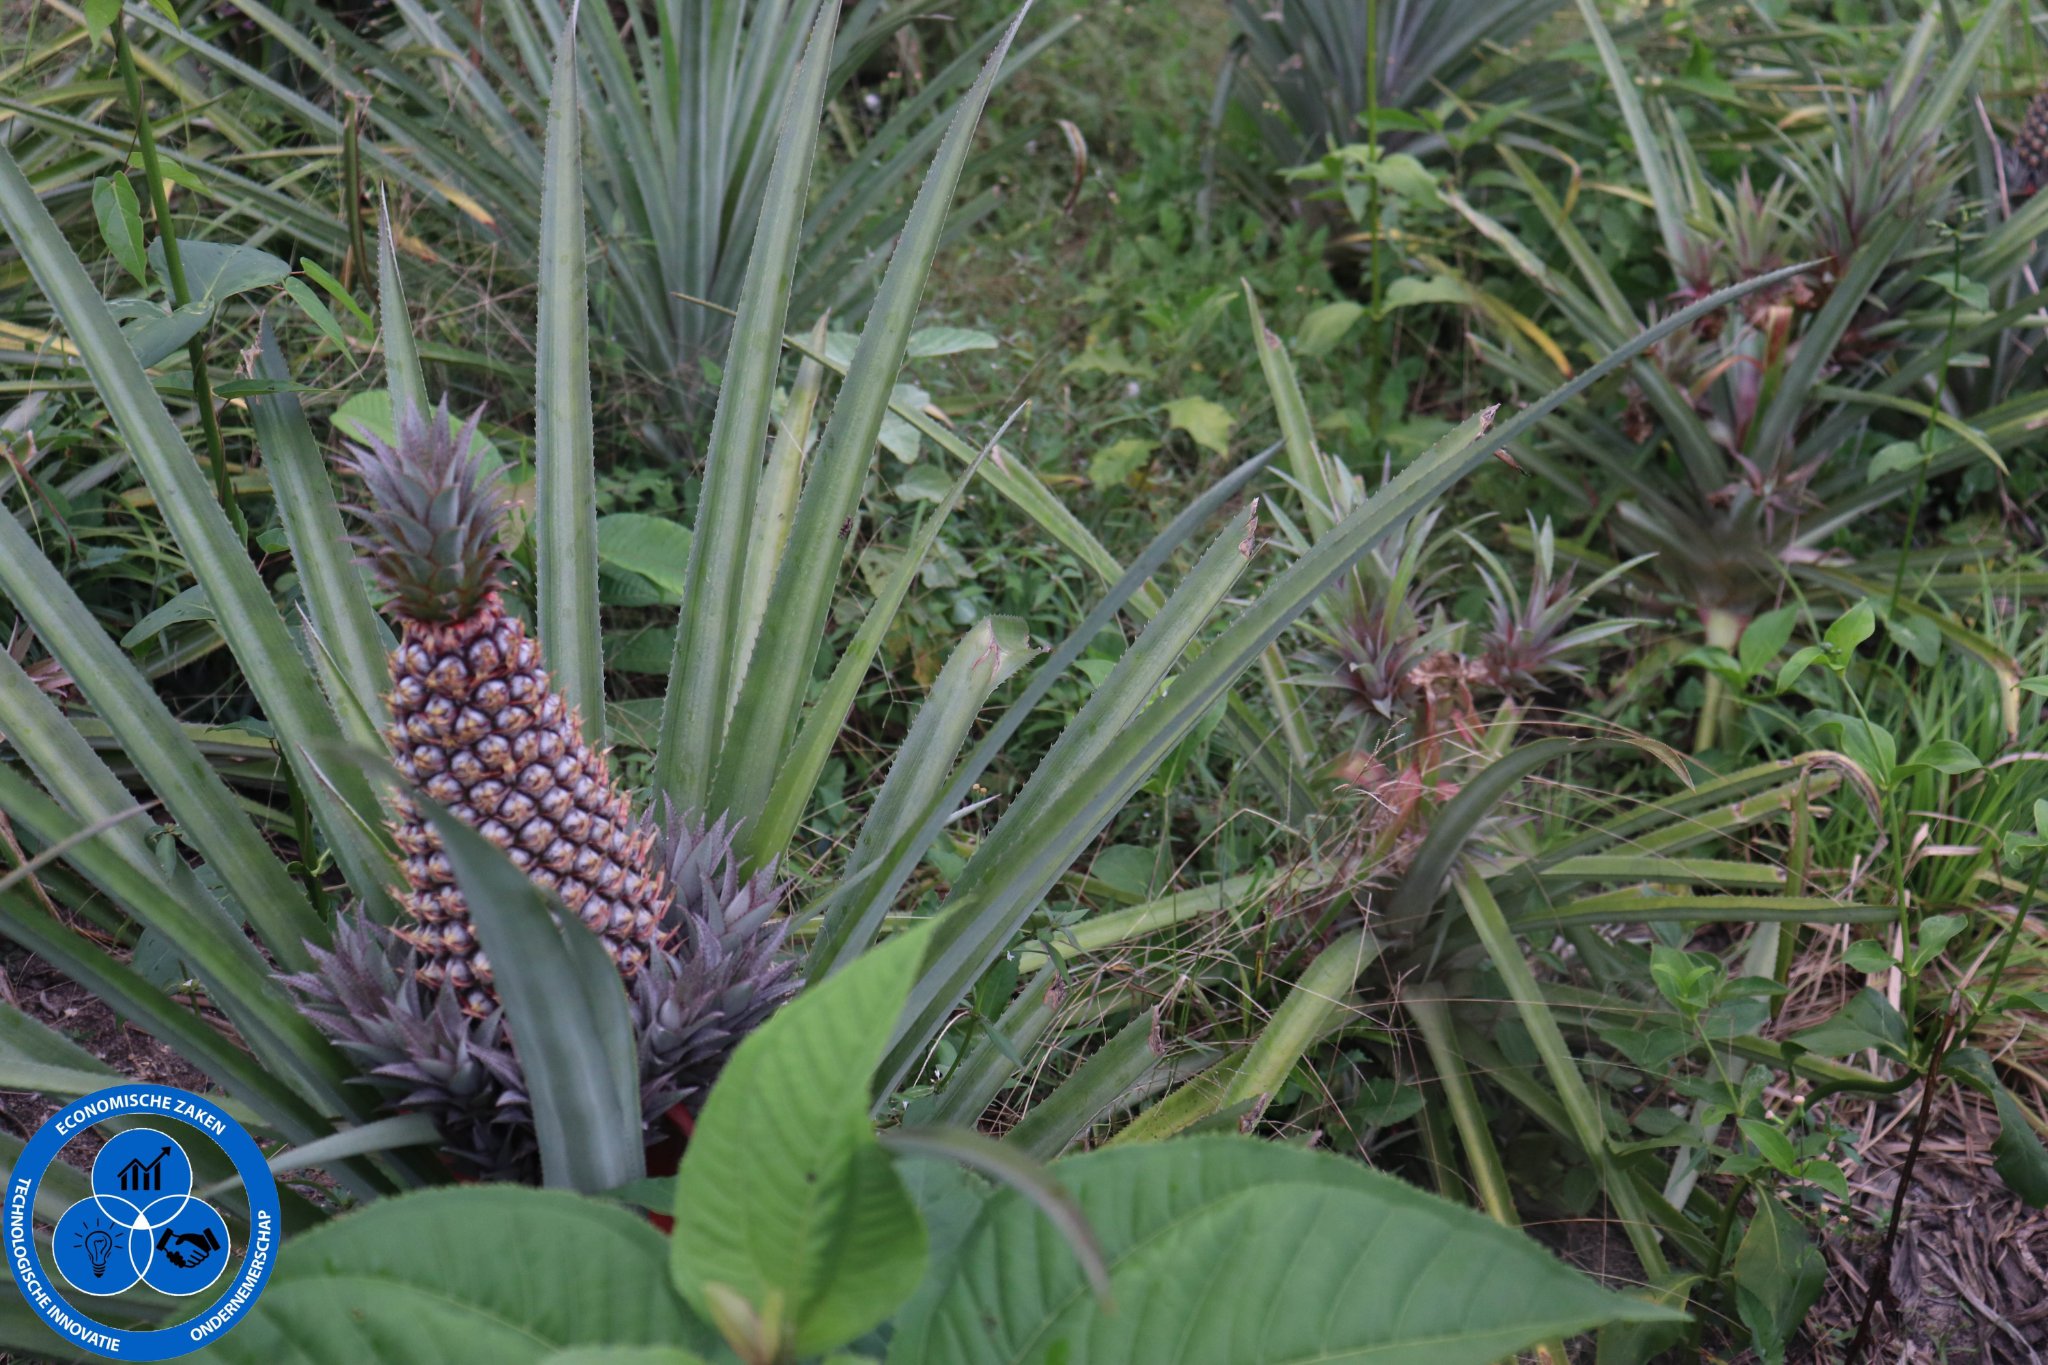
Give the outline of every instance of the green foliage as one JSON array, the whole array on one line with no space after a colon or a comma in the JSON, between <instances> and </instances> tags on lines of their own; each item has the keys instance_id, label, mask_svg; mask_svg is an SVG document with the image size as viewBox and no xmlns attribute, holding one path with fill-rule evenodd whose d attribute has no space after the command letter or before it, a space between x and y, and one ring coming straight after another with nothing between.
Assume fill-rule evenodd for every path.
<instances>
[{"instance_id":1,"label":"green foliage","mask_svg":"<svg viewBox=\"0 0 2048 1365\"><path fill-rule=\"evenodd\" d=\"M2014 94L2040 83L2018 6L1987 0L1896 23L1850 5L1831 24L1687 5L1608 30L1613 6L1312 4L1042 8L1019 36L996 6L759 1L717 9L701 43L663 49L679 9L518 5L408 4L358 25L318 5L249 3L244 24L88 5L96 47L40 10L12 50L0 300L0 449L22 516L0 519L0 583L23 627L0 664L9 852L0 930L166 1043L370 1208L300 1237L235 1358L664 1362L787 1355L1171 1359L1423 1354L1385 1290L1393 1228L1534 1291L1524 1303L1444 1274L1405 1307L1495 1359L1623 1312L1507 1229L1617 1218L1668 1313L1603 1331L1603 1362L1688 1350L1797 1355L1822 1237L1880 1235L1889 1215L1856 1169L1862 1105L1974 1113L2013 1197L2048 1201L2039 1112L2048 733L2041 599L2037 242L2048 200L2017 193ZM751 858L793 874L810 997L742 1047L672 1189L676 1242L601 1204L508 1190L401 1193L448 1179L419 1124L366 1110L350 1070L267 980L390 876L379 792L354 751L379 747L386 634L352 565L324 445L454 387L523 501L508 598L649 799L734 809ZM639 1172L629 1051L597 964L507 865L465 865L523 1042L552 1179L598 1194ZM533 1301L408 1259L424 1209L474 1226L556 1229L581 1260L559 1296ZM97 1083L90 1055L0 1010L0 1072L56 1095ZM1228 1128L1317 1141L1484 1208L1483 1222L1338 1158L1214 1137ZM232 1039L168 991L202 991Z\"/></svg>"},{"instance_id":2,"label":"green foliage","mask_svg":"<svg viewBox=\"0 0 2048 1365\"><path fill-rule=\"evenodd\" d=\"M741 1360L758 1365L820 1356L853 1341L911 1298L886 1340L888 1359L903 1362L1056 1358L1126 1362L1363 1359L1393 1353L1418 1365L1484 1365L1548 1335L1610 1322L1657 1322L1676 1313L1600 1289L1516 1233L1350 1161L1231 1136L1146 1145L1059 1162L1044 1180L1085 1217L1108 1274L1097 1287L1031 1196L921 1179L917 1188L965 1205L921 1210L867 1122L868 1079L929 935L903 935L807 993L746 1041L714 1091L676 1181L672 1251L636 1220L598 1202L529 1191L474 1189L389 1200L310 1236L238 1330L212 1348L209 1359L320 1361L367 1349L390 1361L546 1360L554 1349L669 1342L702 1350L707 1319ZM928 1292L917 1292L928 1262L926 1219L966 1215ZM484 1237L494 1256L450 1255L449 1235ZM649 1281L666 1263L674 1283ZM1247 1292L1212 1293L1219 1279Z\"/></svg>"}]
</instances>

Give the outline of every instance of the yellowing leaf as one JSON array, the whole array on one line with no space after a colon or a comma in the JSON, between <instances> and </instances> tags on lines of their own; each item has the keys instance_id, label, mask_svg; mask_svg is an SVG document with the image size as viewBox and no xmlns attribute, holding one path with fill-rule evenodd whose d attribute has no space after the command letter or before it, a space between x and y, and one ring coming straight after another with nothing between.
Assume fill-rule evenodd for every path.
<instances>
[{"instance_id":1,"label":"yellowing leaf","mask_svg":"<svg viewBox=\"0 0 2048 1365\"><path fill-rule=\"evenodd\" d=\"M1229 433L1236 419L1228 410L1207 397L1191 396L1171 401L1165 405L1171 427L1184 431L1198 444L1221 456L1229 453Z\"/></svg>"},{"instance_id":2,"label":"yellowing leaf","mask_svg":"<svg viewBox=\"0 0 2048 1365\"><path fill-rule=\"evenodd\" d=\"M1124 483L1148 464L1155 448L1154 443L1144 438L1128 437L1114 442L1098 451L1089 461L1088 480L1098 487L1106 487Z\"/></svg>"}]
</instances>

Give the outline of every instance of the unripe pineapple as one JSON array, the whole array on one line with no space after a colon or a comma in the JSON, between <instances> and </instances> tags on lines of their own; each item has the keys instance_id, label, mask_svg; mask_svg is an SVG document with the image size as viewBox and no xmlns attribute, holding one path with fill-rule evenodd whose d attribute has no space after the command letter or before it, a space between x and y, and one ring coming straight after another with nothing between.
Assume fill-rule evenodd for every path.
<instances>
[{"instance_id":1,"label":"unripe pineapple","mask_svg":"<svg viewBox=\"0 0 2048 1365\"><path fill-rule=\"evenodd\" d=\"M2036 94L2030 102L2021 127L2009 145L2004 148L2008 191L2014 199L2031 196L2048 183L2048 92Z\"/></svg>"},{"instance_id":2,"label":"unripe pineapple","mask_svg":"<svg viewBox=\"0 0 2048 1365\"><path fill-rule=\"evenodd\" d=\"M351 464L370 496L358 511L368 526L364 554L402 630L391 660L391 741L397 766L420 790L485 835L592 928L629 979L648 961L668 899L652 858L653 831L633 817L627 795L612 784L604 756L585 745L579 719L552 688L536 642L500 604L507 502L501 479L485 470L474 440L476 420L453 432L445 404L432 415L399 412L394 445L375 438L350 448ZM491 972L438 837L409 801L400 801L397 836L408 886L401 900L412 921L399 932L421 952L416 971L423 986L451 988L465 1012L479 1016L493 1005Z\"/></svg>"}]
</instances>

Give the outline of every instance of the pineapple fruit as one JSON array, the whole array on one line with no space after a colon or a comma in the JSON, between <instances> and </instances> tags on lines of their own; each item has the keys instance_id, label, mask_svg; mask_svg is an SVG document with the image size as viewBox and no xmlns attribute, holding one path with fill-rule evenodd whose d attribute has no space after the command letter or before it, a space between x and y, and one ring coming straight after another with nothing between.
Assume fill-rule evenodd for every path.
<instances>
[{"instance_id":1,"label":"pineapple fruit","mask_svg":"<svg viewBox=\"0 0 2048 1365\"><path fill-rule=\"evenodd\" d=\"M594 931L628 978L647 962L662 916L664 883L651 864L653 831L633 819L628 798L610 780L605 758L585 745L579 719L552 688L536 642L500 603L506 501L499 481L483 470L474 445L475 419L455 434L444 407L431 417L401 413L395 446L376 439L351 449L352 467L371 497L358 511L369 529L365 556L403 632L390 660L393 757L403 776L501 848L536 882L554 893ZM400 802L396 840L405 857L407 940L420 950L420 983L451 988L466 1012L481 1016L492 1004L490 968L471 931L468 912L436 835L408 800Z\"/></svg>"},{"instance_id":2,"label":"pineapple fruit","mask_svg":"<svg viewBox=\"0 0 2048 1365\"><path fill-rule=\"evenodd\" d=\"M670 811L661 829L633 814L628 795L612 783L605 756L587 747L578 718L551 687L537 643L502 605L506 491L478 460L472 422L455 432L444 406L433 414L399 413L395 441L350 448L350 466L366 490L364 555L401 629L391 660L392 751L398 770L419 791L477 829L598 936L622 974L638 1046L644 1122L651 1142L661 1135L661 1116L706 1089L734 1045L800 985L778 913L784 890L768 868L742 880L728 824ZM538 1171L537 1145L517 1052L498 1009L489 966L438 838L410 798L400 797L395 835L404 859L403 921L387 929L354 910L338 918L331 948L309 945L316 969L284 979L307 1014L365 1067L392 1107L433 1115L453 1160L466 1171L490 1179L531 1179Z\"/></svg>"},{"instance_id":3,"label":"pineapple fruit","mask_svg":"<svg viewBox=\"0 0 2048 1365\"><path fill-rule=\"evenodd\" d=\"M2032 196L2048 183L2048 90L2035 95L2030 101L2022 124L2011 143L2002 148L2009 195L2015 199Z\"/></svg>"}]
</instances>

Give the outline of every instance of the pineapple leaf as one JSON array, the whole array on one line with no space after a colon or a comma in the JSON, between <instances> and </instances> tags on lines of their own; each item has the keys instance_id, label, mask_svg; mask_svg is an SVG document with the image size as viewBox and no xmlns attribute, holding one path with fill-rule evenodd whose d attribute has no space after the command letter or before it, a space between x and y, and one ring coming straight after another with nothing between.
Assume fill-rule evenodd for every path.
<instances>
[{"instance_id":1,"label":"pineapple leaf","mask_svg":"<svg viewBox=\"0 0 2048 1365\"><path fill-rule=\"evenodd\" d=\"M600 633L593 420L591 401L581 135L577 107L576 8L573 4L559 44L549 105L541 219L535 451L538 510L535 522L539 634L560 693L583 721L585 740L597 751L605 746L604 677Z\"/></svg>"},{"instance_id":2,"label":"pineapple leaf","mask_svg":"<svg viewBox=\"0 0 2048 1365\"><path fill-rule=\"evenodd\" d=\"M784 108L780 141L766 190L723 374L706 463L704 487L681 599L686 604L678 626L658 756L658 783L670 801L695 809L703 806L733 699L733 684L751 642L741 640L742 590L750 577L765 574L752 561L777 557L781 547L759 536L753 517L787 311L839 5L833 0L821 7Z\"/></svg>"},{"instance_id":3,"label":"pineapple leaf","mask_svg":"<svg viewBox=\"0 0 2048 1365\"><path fill-rule=\"evenodd\" d=\"M962 99L907 219L799 500L786 556L776 578L762 632L749 659L740 696L724 743L708 809L726 810L746 825L761 814L796 725L842 562L879 431L900 370L921 294L986 101L1029 6L1020 9L993 51L980 78ZM668 773L657 778L667 789Z\"/></svg>"},{"instance_id":4,"label":"pineapple leaf","mask_svg":"<svg viewBox=\"0 0 2048 1365\"><path fill-rule=\"evenodd\" d=\"M417 802L441 839L494 974L494 981L510 1029L516 1034L538 1140L544 1185L596 1192L614 1188L645 1175L636 1053L626 998L616 968L596 937L571 915L554 913L542 890L476 830L422 796Z\"/></svg>"}]
</instances>

